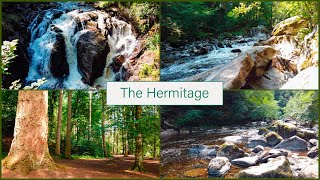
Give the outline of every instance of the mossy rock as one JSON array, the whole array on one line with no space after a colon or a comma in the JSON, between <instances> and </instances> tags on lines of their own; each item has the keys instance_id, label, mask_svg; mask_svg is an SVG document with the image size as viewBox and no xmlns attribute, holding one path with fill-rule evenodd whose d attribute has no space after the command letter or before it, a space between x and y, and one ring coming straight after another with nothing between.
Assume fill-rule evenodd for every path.
<instances>
[{"instance_id":1,"label":"mossy rock","mask_svg":"<svg viewBox=\"0 0 320 180\"><path fill-rule=\"evenodd\" d=\"M266 137L267 142L270 146L274 146L280 143L283 139L278 133L272 131L270 132L266 134L265 135L265 139Z\"/></svg>"},{"instance_id":2,"label":"mossy rock","mask_svg":"<svg viewBox=\"0 0 320 180\"><path fill-rule=\"evenodd\" d=\"M258 134L261 135L268 133L270 131L266 128L259 128Z\"/></svg>"},{"instance_id":3,"label":"mossy rock","mask_svg":"<svg viewBox=\"0 0 320 180\"><path fill-rule=\"evenodd\" d=\"M274 36L287 35L293 35L293 36L297 35L301 28L306 28L307 26L307 22L299 16L295 16L290 18L284 20L284 21L279 22L274 28L272 32L273 37Z\"/></svg>"},{"instance_id":4,"label":"mossy rock","mask_svg":"<svg viewBox=\"0 0 320 180\"><path fill-rule=\"evenodd\" d=\"M217 154L217 156L223 157L227 157L230 160L237 159L235 158L240 158L245 156L245 152L241 149L237 147L234 143L228 142L227 142L223 144L219 147Z\"/></svg>"}]
</instances>

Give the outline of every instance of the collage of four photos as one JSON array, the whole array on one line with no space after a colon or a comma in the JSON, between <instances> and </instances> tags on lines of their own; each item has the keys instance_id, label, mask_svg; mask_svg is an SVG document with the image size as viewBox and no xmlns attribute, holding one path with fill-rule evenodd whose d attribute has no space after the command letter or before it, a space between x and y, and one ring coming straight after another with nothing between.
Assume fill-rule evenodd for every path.
<instances>
[{"instance_id":1,"label":"collage of four photos","mask_svg":"<svg viewBox=\"0 0 320 180\"><path fill-rule=\"evenodd\" d=\"M290 178L315 179L319 178L318 134L319 130L319 69L318 65L319 37L318 1L280 1L180 2L113 2L109 1L83 2L56 2L1 2L2 26L1 71L2 77L1 98L2 122L1 159L1 178L7 179L28 178L50 179L55 178L109 178L140 179L167 178L171 179L192 178ZM202 82L223 81L223 105L205 106L113 105L107 103L107 82Z\"/></svg>"}]
</instances>

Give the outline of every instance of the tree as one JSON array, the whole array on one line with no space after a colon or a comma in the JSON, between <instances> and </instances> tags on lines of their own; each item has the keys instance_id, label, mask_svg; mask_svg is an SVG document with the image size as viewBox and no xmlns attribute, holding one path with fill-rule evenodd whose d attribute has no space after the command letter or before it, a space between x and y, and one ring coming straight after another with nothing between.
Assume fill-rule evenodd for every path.
<instances>
[{"instance_id":1,"label":"tree","mask_svg":"<svg viewBox=\"0 0 320 180\"><path fill-rule=\"evenodd\" d=\"M106 92L102 91L101 92L102 110L101 117L102 115L101 120L101 129L102 141L103 153L104 157L107 157L106 138L105 140L105 125L106 117L105 119L106 109Z\"/></svg>"},{"instance_id":2,"label":"tree","mask_svg":"<svg viewBox=\"0 0 320 180\"><path fill-rule=\"evenodd\" d=\"M52 158L49 153L48 144L48 91L24 91L19 91L18 98L17 110L16 115L14 132L14 138L11 145L10 151L8 155L3 161L3 166L11 170L17 171L23 174L28 174L31 170L35 170L41 166L49 166L53 164Z\"/></svg>"},{"instance_id":3,"label":"tree","mask_svg":"<svg viewBox=\"0 0 320 180\"><path fill-rule=\"evenodd\" d=\"M92 124L92 93L93 92L89 91L89 128L88 137L88 141L92 140L91 139L92 133L92 126L91 128Z\"/></svg>"},{"instance_id":4,"label":"tree","mask_svg":"<svg viewBox=\"0 0 320 180\"><path fill-rule=\"evenodd\" d=\"M140 131L140 126L139 121L142 117L142 107L138 105L137 107L136 105L136 110L135 119L139 122L135 122L135 129L137 132L137 134L135 138L135 150L136 148L135 155L135 161L134 165L132 169L133 170L144 172L145 171L143 165L143 146L142 142L143 142L142 134Z\"/></svg>"},{"instance_id":5,"label":"tree","mask_svg":"<svg viewBox=\"0 0 320 180\"><path fill-rule=\"evenodd\" d=\"M68 109L67 122L66 137L66 141L65 156L66 158L71 159L71 129L72 131L71 124L71 120L72 102L71 104L72 100L72 91L68 91Z\"/></svg>"},{"instance_id":6,"label":"tree","mask_svg":"<svg viewBox=\"0 0 320 180\"><path fill-rule=\"evenodd\" d=\"M62 106L63 100L63 92L61 89L59 92L59 99L58 116L56 132L56 139L55 154L58 156L60 156L60 145L61 135L61 131L62 115L62 108L63 104Z\"/></svg>"}]
</instances>

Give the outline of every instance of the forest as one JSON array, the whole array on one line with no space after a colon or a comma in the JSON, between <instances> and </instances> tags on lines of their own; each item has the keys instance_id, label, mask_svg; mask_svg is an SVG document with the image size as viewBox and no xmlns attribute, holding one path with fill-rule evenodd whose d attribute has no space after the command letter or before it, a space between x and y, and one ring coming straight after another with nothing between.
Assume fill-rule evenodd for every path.
<instances>
[{"instance_id":1,"label":"forest","mask_svg":"<svg viewBox=\"0 0 320 180\"><path fill-rule=\"evenodd\" d=\"M274 178L318 178L318 126L319 112L318 91L247 91L224 91L224 106L167 106L161 108L161 177L170 178Z\"/></svg>"},{"instance_id":2,"label":"forest","mask_svg":"<svg viewBox=\"0 0 320 180\"><path fill-rule=\"evenodd\" d=\"M2 91L2 98L6 100L2 102L2 113L3 145L2 149L3 177L24 177L41 178L74 177L81 178L85 177L112 178L122 178L126 177L139 178L154 178L158 177L160 146L159 132L160 128L160 118L159 107L155 106L106 106L106 91L41 91Z\"/></svg>"}]
</instances>

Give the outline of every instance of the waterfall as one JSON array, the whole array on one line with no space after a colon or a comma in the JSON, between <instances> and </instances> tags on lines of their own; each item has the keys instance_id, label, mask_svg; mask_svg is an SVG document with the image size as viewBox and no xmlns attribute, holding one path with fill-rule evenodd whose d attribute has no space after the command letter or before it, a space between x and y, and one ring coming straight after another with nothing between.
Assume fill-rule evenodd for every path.
<instances>
[{"instance_id":1,"label":"waterfall","mask_svg":"<svg viewBox=\"0 0 320 180\"><path fill-rule=\"evenodd\" d=\"M136 43L136 39L132 32L130 24L110 16L108 13L96 10L90 7L77 7L76 3L60 3L59 9L50 9L38 14L28 28L31 37L28 49L29 61L29 70L27 78L25 80L26 86L42 78L48 80L39 88L46 89L62 88L73 89L89 89L89 85L85 83L79 69L77 53L77 43L80 35L92 30L87 23L97 23L96 31L102 34L108 42L110 52L107 54L106 63L102 76L96 79L93 86L98 88L105 87L107 81L114 81L117 73L122 72L114 72L110 67L115 57L121 55L127 60L134 49Z\"/></svg>"}]
</instances>

